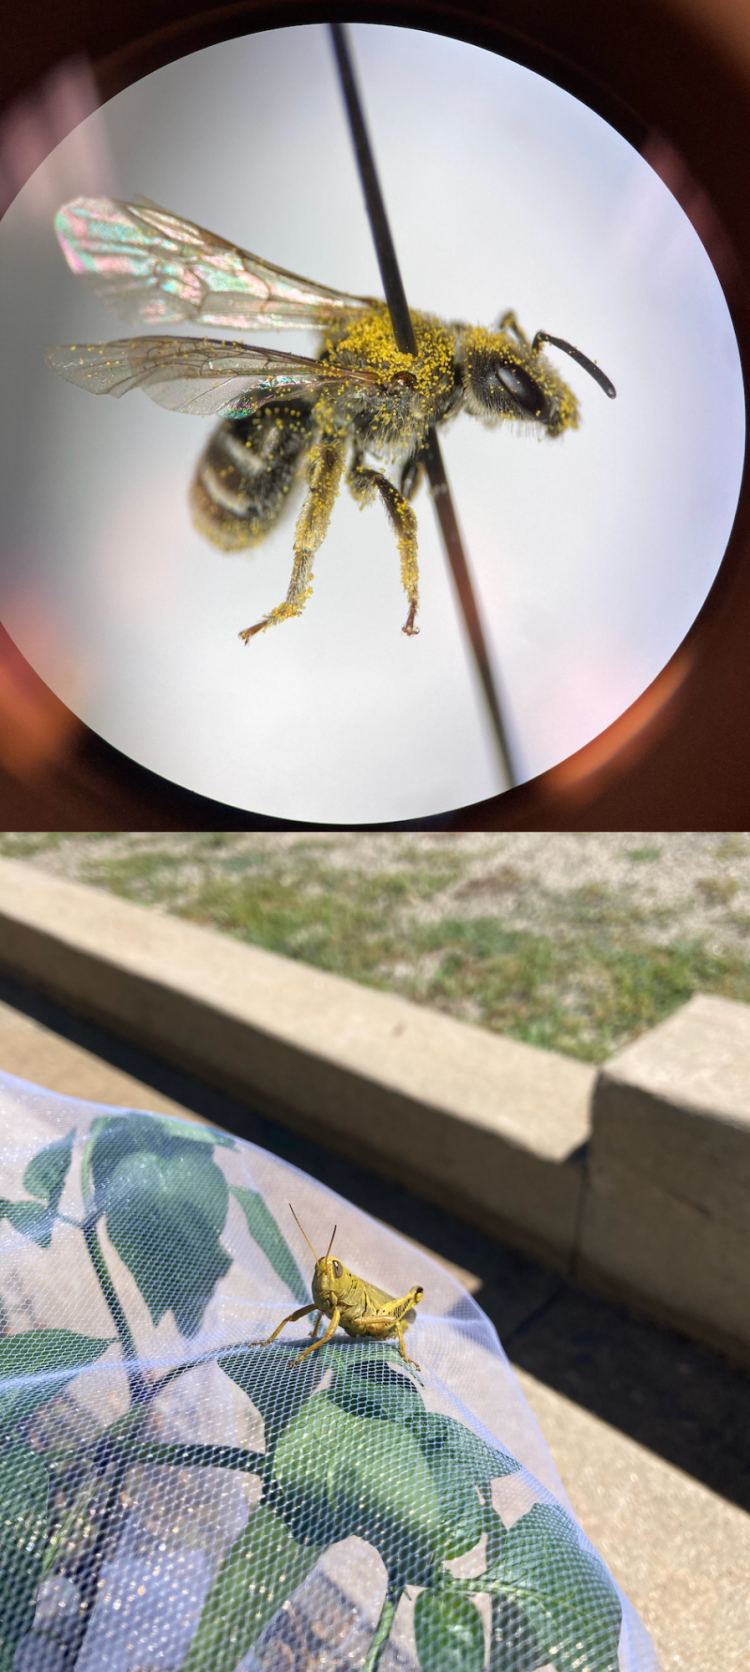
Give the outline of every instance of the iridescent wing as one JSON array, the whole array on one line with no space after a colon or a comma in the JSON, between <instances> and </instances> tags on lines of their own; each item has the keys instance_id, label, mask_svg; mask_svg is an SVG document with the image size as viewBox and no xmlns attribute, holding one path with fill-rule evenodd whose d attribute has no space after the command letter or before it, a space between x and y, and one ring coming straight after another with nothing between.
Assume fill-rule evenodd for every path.
<instances>
[{"instance_id":1,"label":"iridescent wing","mask_svg":"<svg viewBox=\"0 0 750 1672\"><path fill-rule=\"evenodd\" d=\"M131 204L112 199L80 197L61 207L54 221L61 248L72 271L86 277L103 303L131 325L161 326L183 322L248 329L295 328L327 329L338 320L350 319L373 305L369 298L345 295L280 269L196 225L181 219L143 198Z\"/></svg>"},{"instance_id":2,"label":"iridescent wing","mask_svg":"<svg viewBox=\"0 0 750 1672\"><path fill-rule=\"evenodd\" d=\"M239 343L207 339L152 336L97 344L51 347L44 352L47 364L65 379L93 393L120 397L132 389L141 387L154 402L170 410L199 415L247 417L271 400L315 399L324 386L379 388L382 382L373 370L336 367L307 358Z\"/></svg>"}]
</instances>

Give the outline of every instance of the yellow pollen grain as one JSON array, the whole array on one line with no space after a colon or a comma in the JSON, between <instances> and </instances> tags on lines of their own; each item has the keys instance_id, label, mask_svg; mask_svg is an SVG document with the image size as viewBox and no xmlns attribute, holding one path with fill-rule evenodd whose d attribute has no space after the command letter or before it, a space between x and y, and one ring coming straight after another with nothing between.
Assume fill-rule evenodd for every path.
<instances>
[{"instance_id":1,"label":"yellow pollen grain","mask_svg":"<svg viewBox=\"0 0 750 1672\"><path fill-rule=\"evenodd\" d=\"M353 322L343 337L332 336L326 345L337 359L343 358L357 365L365 365L388 380L400 373L411 374L420 393L426 394L435 389L444 379L452 376L453 354L453 339L450 331L435 318L417 313L411 314L415 334L417 354L413 356L397 348L388 312L384 309L366 314Z\"/></svg>"},{"instance_id":2,"label":"yellow pollen grain","mask_svg":"<svg viewBox=\"0 0 750 1672\"><path fill-rule=\"evenodd\" d=\"M492 331L484 327L477 326L467 331L463 339L464 349L468 363L475 355L502 352L504 357L529 373L548 399L554 401L557 408L559 430L578 428L579 412L576 397L551 364L542 354L532 354L531 349L520 344L509 333Z\"/></svg>"}]
</instances>

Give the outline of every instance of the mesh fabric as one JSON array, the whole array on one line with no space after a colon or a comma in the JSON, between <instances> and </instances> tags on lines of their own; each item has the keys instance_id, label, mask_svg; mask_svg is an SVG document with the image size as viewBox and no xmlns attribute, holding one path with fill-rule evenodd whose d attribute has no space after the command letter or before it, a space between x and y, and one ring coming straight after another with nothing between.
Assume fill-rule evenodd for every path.
<instances>
[{"instance_id":1,"label":"mesh fabric","mask_svg":"<svg viewBox=\"0 0 750 1672\"><path fill-rule=\"evenodd\" d=\"M258 1148L195 1123L87 1104L0 1075L0 1672L312 1672L535 1672L657 1672L658 1662L647 1632L579 1526L534 1417L489 1321L452 1273L302 1172ZM407 1364L392 1339L336 1336L295 1365L309 1338L312 1314L288 1325L274 1344L259 1347L286 1315L310 1303L313 1256L289 1210L290 1202L317 1252L324 1253L336 1224L335 1250L346 1267L396 1298L424 1288L405 1335Z\"/></svg>"}]
</instances>

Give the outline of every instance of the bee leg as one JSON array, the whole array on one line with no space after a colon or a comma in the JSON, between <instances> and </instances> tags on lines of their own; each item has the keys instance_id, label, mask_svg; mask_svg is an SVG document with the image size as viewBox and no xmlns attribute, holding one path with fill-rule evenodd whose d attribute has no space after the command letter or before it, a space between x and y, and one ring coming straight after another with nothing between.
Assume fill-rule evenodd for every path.
<instances>
[{"instance_id":1,"label":"bee leg","mask_svg":"<svg viewBox=\"0 0 750 1672\"><path fill-rule=\"evenodd\" d=\"M311 449L308 467L308 491L296 524L294 544L294 565L286 599L259 622L238 634L246 644L253 636L270 626L302 613L312 589L312 567L315 555L327 532L332 508L338 492L344 461L344 449L333 440L324 440Z\"/></svg>"},{"instance_id":2,"label":"bee leg","mask_svg":"<svg viewBox=\"0 0 750 1672\"><path fill-rule=\"evenodd\" d=\"M409 605L407 620L402 630L409 636L417 635L419 629L414 625L418 606L418 564L417 560L416 515L402 492L380 473L362 465L356 457L347 479L354 498L362 506L372 502L375 494L379 493L396 536L401 559L401 577Z\"/></svg>"},{"instance_id":3,"label":"bee leg","mask_svg":"<svg viewBox=\"0 0 750 1672\"><path fill-rule=\"evenodd\" d=\"M306 1356L329 1342L333 1336L340 1320L340 1312L339 1308L334 1308L328 1328L324 1336L319 1340L315 1340L293 1361L293 1366L299 1365Z\"/></svg>"},{"instance_id":4,"label":"bee leg","mask_svg":"<svg viewBox=\"0 0 750 1672\"><path fill-rule=\"evenodd\" d=\"M502 331L507 331L513 334L518 342L525 347L530 347L528 339L518 323L516 315L513 310L509 310L501 316L498 322L498 329Z\"/></svg>"},{"instance_id":5,"label":"bee leg","mask_svg":"<svg viewBox=\"0 0 750 1672\"><path fill-rule=\"evenodd\" d=\"M287 1323L299 1320L301 1318L316 1310L314 1304L310 1304L297 1310L286 1316L269 1337L263 1340L250 1343L251 1346L259 1345L263 1346L271 1344L280 1333Z\"/></svg>"},{"instance_id":6,"label":"bee leg","mask_svg":"<svg viewBox=\"0 0 750 1672\"><path fill-rule=\"evenodd\" d=\"M422 453L416 453L409 457L402 468L399 485L400 491L404 498L410 501L414 498L421 484L424 474L424 457Z\"/></svg>"}]
</instances>

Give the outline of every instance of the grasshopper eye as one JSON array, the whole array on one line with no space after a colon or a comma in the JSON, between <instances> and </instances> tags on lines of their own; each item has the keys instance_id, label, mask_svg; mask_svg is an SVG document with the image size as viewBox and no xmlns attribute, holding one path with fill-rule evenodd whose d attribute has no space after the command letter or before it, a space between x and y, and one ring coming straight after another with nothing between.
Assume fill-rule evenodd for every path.
<instances>
[{"instance_id":1,"label":"grasshopper eye","mask_svg":"<svg viewBox=\"0 0 750 1672\"><path fill-rule=\"evenodd\" d=\"M334 1259L332 1262L332 1267L334 1276L338 1281L343 1275L343 1268L341 1264L338 1260Z\"/></svg>"},{"instance_id":2,"label":"grasshopper eye","mask_svg":"<svg viewBox=\"0 0 750 1672\"><path fill-rule=\"evenodd\" d=\"M516 364L507 364L497 359L493 362L487 378L488 390L497 391L499 385L522 410L539 418L544 417L547 403L544 393L524 369Z\"/></svg>"}]
</instances>

